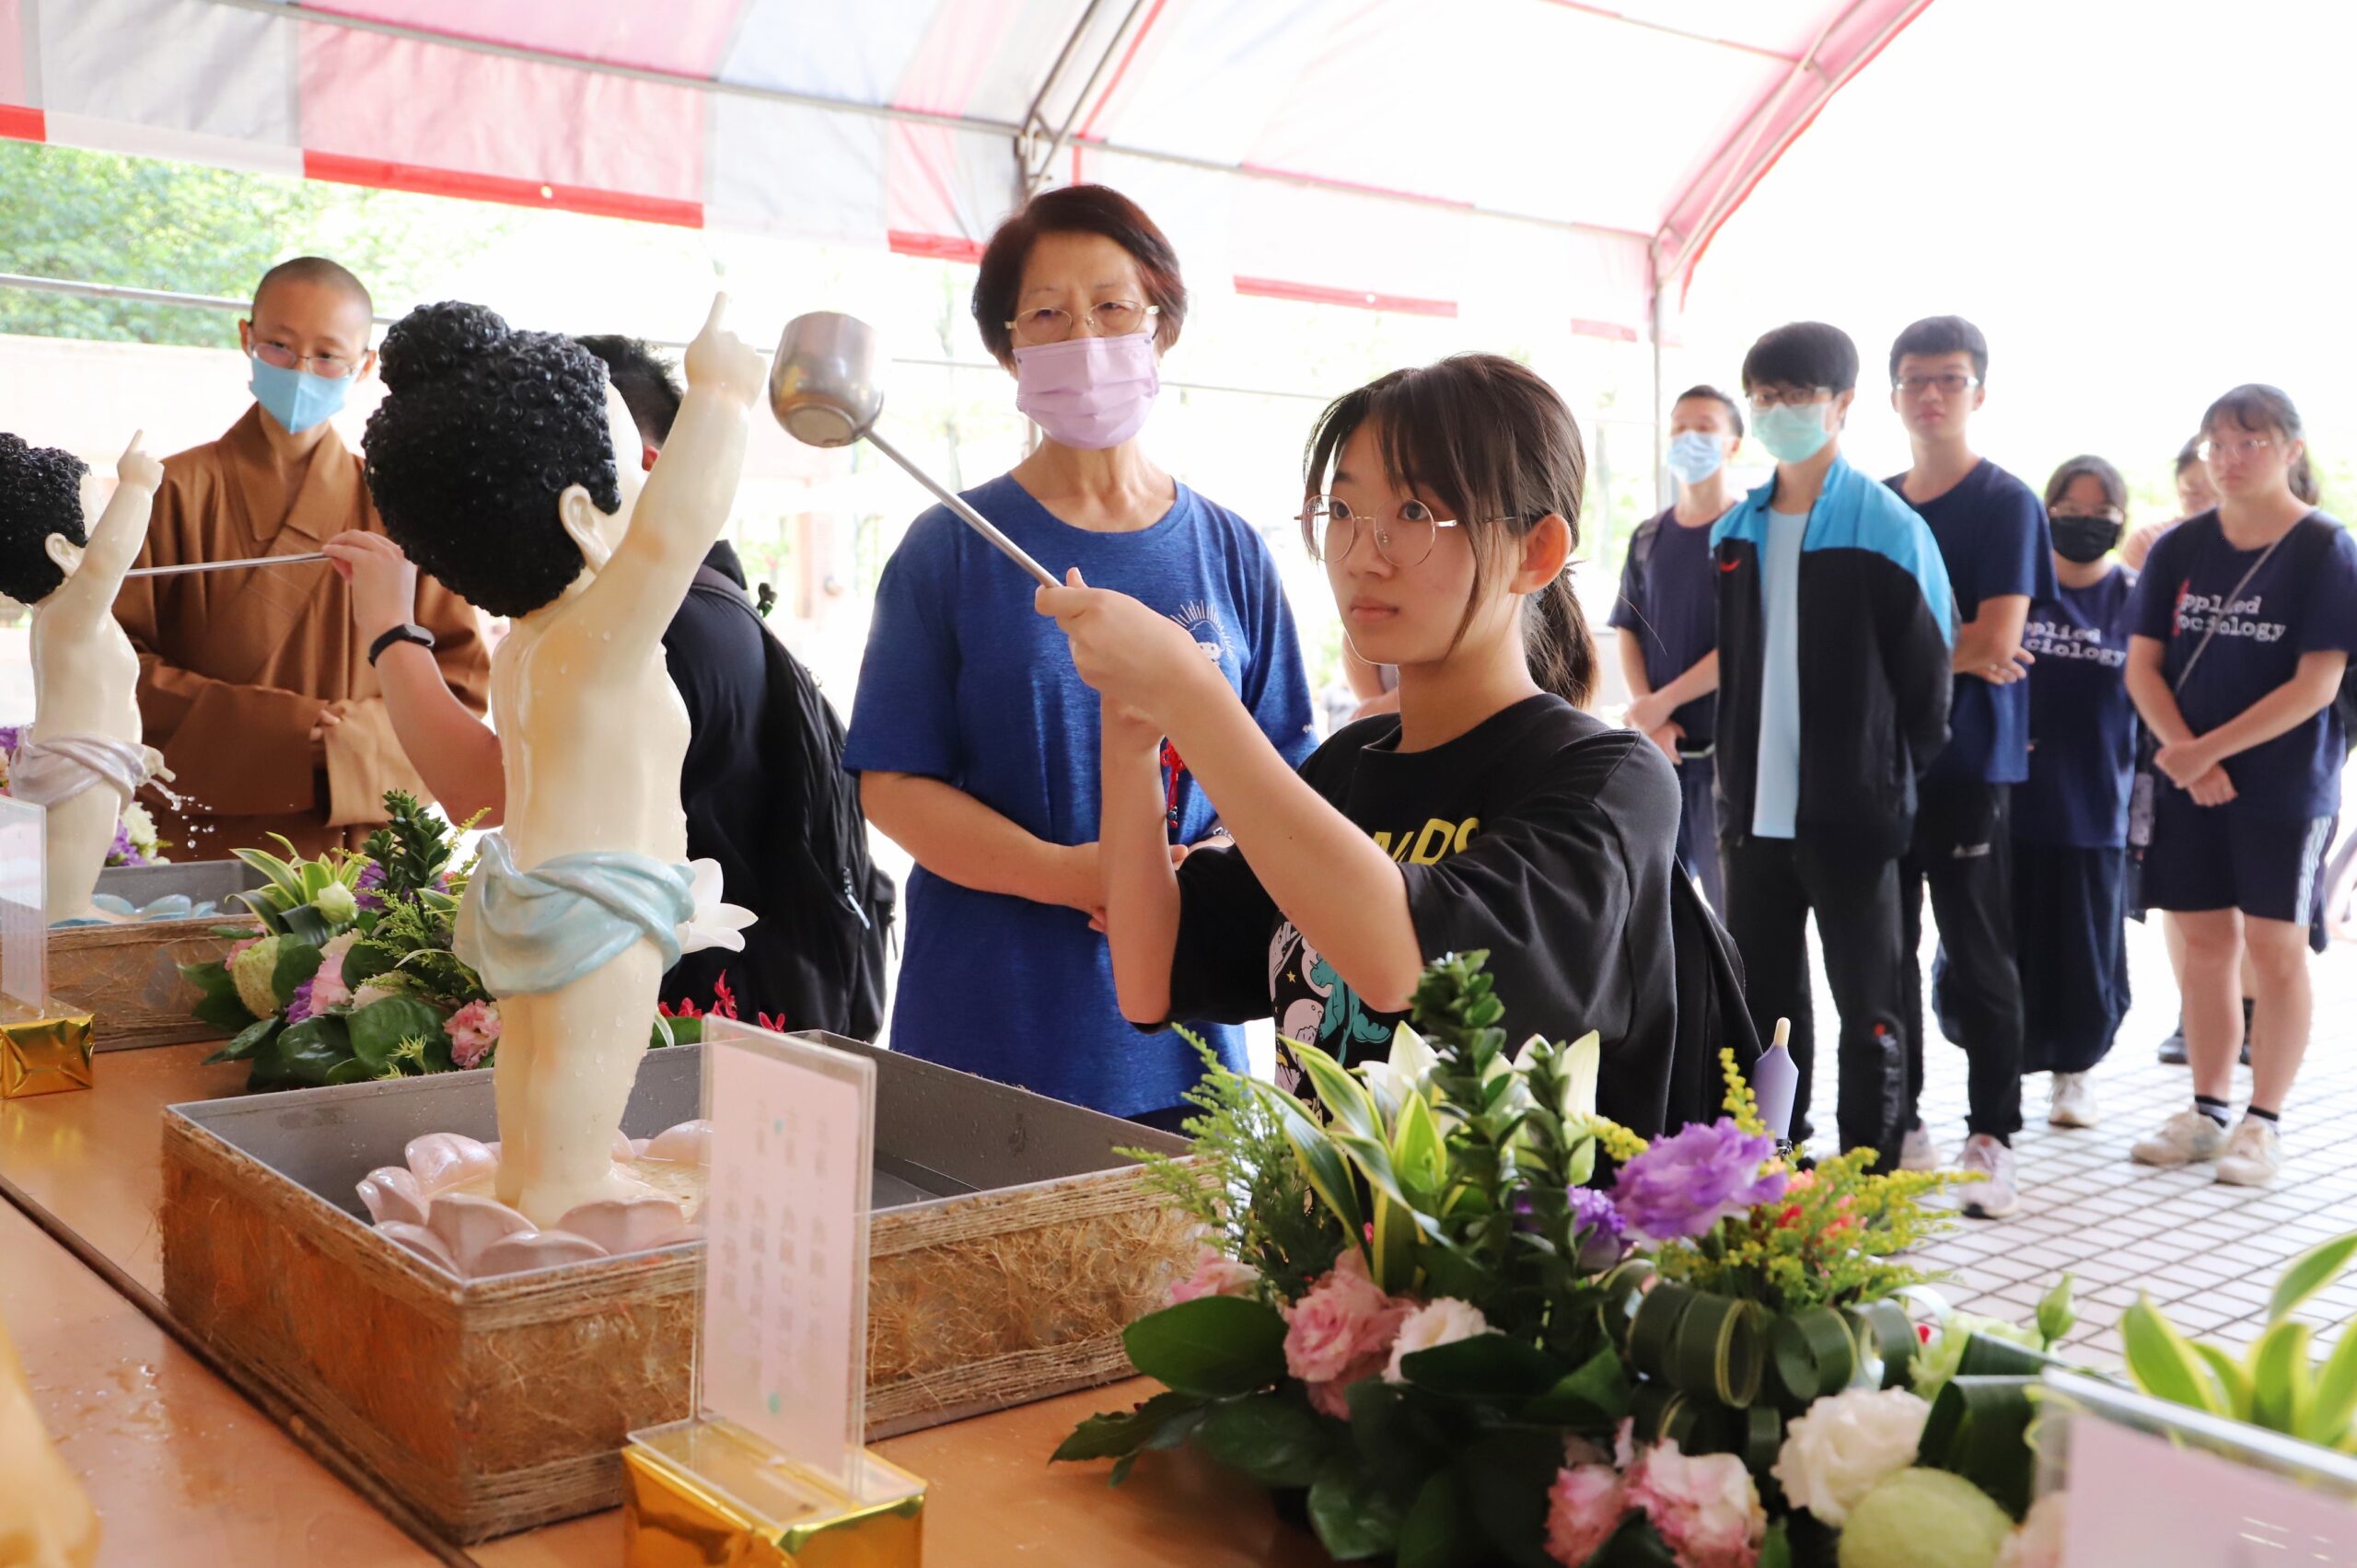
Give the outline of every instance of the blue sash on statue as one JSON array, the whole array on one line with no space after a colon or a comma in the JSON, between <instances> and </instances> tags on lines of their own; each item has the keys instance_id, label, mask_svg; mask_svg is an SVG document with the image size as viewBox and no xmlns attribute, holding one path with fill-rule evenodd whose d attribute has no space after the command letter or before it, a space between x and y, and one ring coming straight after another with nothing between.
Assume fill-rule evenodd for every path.
<instances>
[{"instance_id":1,"label":"blue sash on statue","mask_svg":"<svg viewBox=\"0 0 2357 1568\"><path fill-rule=\"evenodd\" d=\"M494 831L485 836L456 923L454 949L496 997L556 992L596 970L643 939L654 943L667 972L681 956L679 931L695 914L691 867L624 852L593 852L558 856L525 872L517 869L505 834Z\"/></svg>"}]
</instances>

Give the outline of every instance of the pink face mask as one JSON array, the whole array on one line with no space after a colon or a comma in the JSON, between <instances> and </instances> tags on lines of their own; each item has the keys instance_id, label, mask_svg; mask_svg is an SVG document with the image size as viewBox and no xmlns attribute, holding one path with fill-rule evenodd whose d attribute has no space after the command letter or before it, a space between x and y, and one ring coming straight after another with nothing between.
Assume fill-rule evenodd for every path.
<instances>
[{"instance_id":1,"label":"pink face mask","mask_svg":"<svg viewBox=\"0 0 2357 1568\"><path fill-rule=\"evenodd\" d=\"M1116 337L1081 336L1059 343L1015 347L1018 408L1056 444L1080 449L1108 449L1128 441L1139 432L1150 412L1159 389L1158 366L1153 333L1135 333Z\"/></svg>"}]
</instances>

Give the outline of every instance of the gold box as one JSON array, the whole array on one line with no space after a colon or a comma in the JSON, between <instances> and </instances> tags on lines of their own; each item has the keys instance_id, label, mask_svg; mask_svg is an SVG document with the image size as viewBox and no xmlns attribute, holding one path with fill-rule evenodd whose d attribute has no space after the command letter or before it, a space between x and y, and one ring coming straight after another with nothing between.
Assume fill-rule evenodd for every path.
<instances>
[{"instance_id":1,"label":"gold box","mask_svg":"<svg viewBox=\"0 0 2357 1568\"><path fill-rule=\"evenodd\" d=\"M18 1021L0 1020L0 1098L17 1098L91 1087L93 1081L93 1017L87 1013Z\"/></svg>"},{"instance_id":2,"label":"gold box","mask_svg":"<svg viewBox=\"0 0 2357 1568\"><path fill-rule=\"evenodd\" d=\"M925 1482L863 1449L860 1495L854 1496L831 1481L791 1466L724 1423L687 1421L633 1434L623 1452L624 1568L920 1568Z\"/></svg>"}]
</instances>

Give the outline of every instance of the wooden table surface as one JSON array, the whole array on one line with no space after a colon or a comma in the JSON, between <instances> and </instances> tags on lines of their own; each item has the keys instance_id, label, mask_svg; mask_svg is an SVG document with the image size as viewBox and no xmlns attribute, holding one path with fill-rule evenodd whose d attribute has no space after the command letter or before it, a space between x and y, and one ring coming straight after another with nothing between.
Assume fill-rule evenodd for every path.
<instances>
[{"instance_id":1,"label":"wooden table surface","mask_svg":"<svg viewBox=\"0 0 2357 1568\"><path fill-rule=\"evenodd\" d=\"M261 1565L323 1562L348 1568L435 1562L69 1252L13 1208L0 1203L0 1312L15 1336L49 1430L98 1503L107 1527L101 1563ZM1105 1466L1049 1467L1045 1457L1080 1418L1136 1402L1153 1390L1142 1380L1060 1398L882 1442L877 1451L930 1482L925 1536L929 1565L1118 1564L1120 1568L1236 1568L1325 1562L1310 1539L1280 1524L1259 1489L1190 1454L1152 1454L1118 1492L1106 1486ZM160 1298L160 1111L166 1105L238 1092L242 1064L202 1065L209 1046L189 1044L102 1054L95 1090L0 1102L0 1176L16 1202L41 1211L122 1270L134 1288ZM609 1512L467 1549L485 1568L609 1568L621 1560L620 1513Z\"/></svg>"}]
</instances>

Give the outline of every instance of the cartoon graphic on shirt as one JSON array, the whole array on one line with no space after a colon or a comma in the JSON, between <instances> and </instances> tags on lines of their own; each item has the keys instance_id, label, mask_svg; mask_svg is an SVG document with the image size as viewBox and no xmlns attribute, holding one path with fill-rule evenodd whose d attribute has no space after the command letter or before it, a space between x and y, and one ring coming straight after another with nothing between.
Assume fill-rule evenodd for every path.
<instances>
[{"instance_id":1,"label":"cartoon graphic on shirt","mask_svg":"<svg viewBox=\"0 0 2357 1568\"><path fill-rule=\"evenodd\" d=\"M1349 1064L1388 1044L1395 1026L1369 1010L1322 954L1310 946L1290 922L1280 922L1271 945L1271 994L1279 1039L1276 1082L1292 1094L1310 1098L1304 1073L1287 1046L1294 1042L1313 1044L1339 1062Z\"/></svg>"},{"instance_id":2,"label":"cartoon graphic on shirt","mask_svg":"<svg viewBox=\"0 0 2357 1568\"><path fill-rule=\"evenodd\" d=\"M1309 944L1290 922L1280 920L1272 936L1269 954L1271 1013L1278 1028L1276 1082L1304 1098L1312 1098L1303 1072L1288 1047L1295 1042L1314 1044L1345 1067L1387 1051L1399 1019L1370 1008L1344 981L1325 956ZM1418 827L1376 830L1370 835L1378 847L1400 864L1431 865L1465 850L1481 827L1480 818L1469 815L1458 819L1434 816Z\"/></svg>"},{"instance_id":3,"label":"cartoon graphic on shirt","mask_svg":"<svg viewBox=\"0 0 2357 1568\"><path fill-rule=\"evenodd\" d=\"M1227 650L1227 641L1216 607L1202 599L1194 599L1182 604L1167 617L1195 638L1199 648L1210 662L1219 665Z\"/></svg>"}]
</instances>

